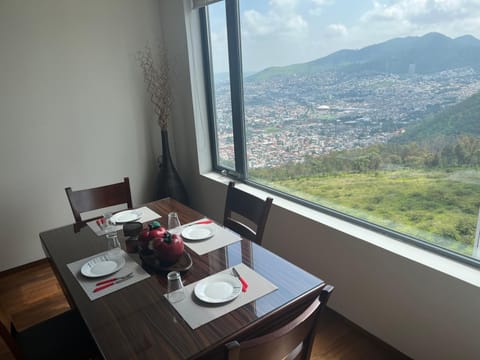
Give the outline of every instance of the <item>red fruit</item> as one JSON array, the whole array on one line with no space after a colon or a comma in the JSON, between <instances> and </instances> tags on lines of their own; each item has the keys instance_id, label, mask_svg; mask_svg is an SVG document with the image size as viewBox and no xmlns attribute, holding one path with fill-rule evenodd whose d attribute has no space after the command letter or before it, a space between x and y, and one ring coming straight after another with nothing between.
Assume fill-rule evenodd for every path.
<instances>
[{"instance_id":1,"label":"red fruit","mask_svg":"<svg viewBox=\"0 0 480 360\"><path fill-rule=\"evenodd\" d=\"M148 249L148 244L150 240L150 231L147 229L143 229L140 233L138 237L138 240L141 248L145 250Z\"/></svg>"},{"instance_id":2,"label":"red fruit","mask_svg":"<svg viewBox=\"0 0 480 360\"><path fill-rule=\"evenodd\" d=\"M180 257L183 253L184 248L184 244L182 239L179 235L173 234L173 235L166 231L162 237L155 237L153 240L153 247L156 251L156 255L160 262L167 265L174 264Z\"/></svg>"},{"instance_id":3,"label":"red fruit","mask_svg":"<svg viewBox=\"0 0 480 360\"><path fill-rule=\"evenodd\" d=\"M167 231L166 228L162 227L158 227L158 228L151 229L149 232L150 239L162 238Z\"/></svg>"}]
</instances>

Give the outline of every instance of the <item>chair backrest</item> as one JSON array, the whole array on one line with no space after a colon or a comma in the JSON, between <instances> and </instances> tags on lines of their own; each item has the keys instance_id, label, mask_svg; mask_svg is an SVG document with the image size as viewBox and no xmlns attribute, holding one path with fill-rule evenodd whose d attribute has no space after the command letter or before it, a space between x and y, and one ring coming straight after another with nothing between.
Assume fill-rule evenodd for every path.
<instances>
[{"instance_id":1,"label":"chair backrest","mask_svg":"<svg viewBox=\"0 0 480 360\"><path fill-rule=\"evenodd\" d=\"M315 299L303 313L282 327L268 334L249 340L240 343L236 341L229 342L226 346L228 356L228 360L253 359L271 360L286 359L309 359L315 335L316 325L320 312L326 305L330 296L334 289L332 285L325 285L319 297Z\"/></svg>"},{"instance_id":2,"label":"chair backrest","mask_svg":"<svg viewBox=\"0 0 480 360\"><path fill-rule=\"evenodd\" d=\"M258 198L235 187L235 183L230 181L227 191L223 225L238 233L242 236L261 245L264 231L273 199L269 197L265 200ZM256 225L256 229L254 230L239 220L234 218L232 213L235 213L249 220Z\"/></svg>"},{"instance_id":3,"label":"chair backrest","mask_svg":"<svg viewBox=\"0 0 480 360\"><path fill-rule=\"evenodd\" d=\"M12 324L10 316L5 312L1 303L0 306L0 337L1 337L15 359L22 359L23 357L22 352L11 332L12 330Z\"/></svg>"},{"instance_id":4,"label":"chair backrest","mask_svg":"<svg viewBox=\"0 0 480 360\"><path fill-rule=\"evenodd\" d=\"M129 178L125 177L123 182L113 184L94 188L72 191L71 187L64 188L66 193L76 222L77 224L84 223L90 220L100 217L100 215L89 219L82 219L81 214L87 212L122 204L127 204L128 209L132 208L132 202L129 182Z\"/></svg>"}]
</instances>

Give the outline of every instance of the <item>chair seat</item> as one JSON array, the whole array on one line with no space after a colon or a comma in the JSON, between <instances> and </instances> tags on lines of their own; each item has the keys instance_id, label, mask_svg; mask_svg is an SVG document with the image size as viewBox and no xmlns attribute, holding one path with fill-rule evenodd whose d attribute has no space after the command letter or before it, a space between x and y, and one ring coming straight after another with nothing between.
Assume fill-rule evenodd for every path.
<instances>
[{"instance_id":1,"label":"chair seat","mask_svg":"<svg viewBox=\"0 0 480 360\"><path fill-rule=\"evenodd\" d=\"M88 329L81 318L78 313L72 310L33 326L14 335L16 341L21 349L25 359L82 359L101 358L96 345L89 333Z\"/></svg>"}]
</instances>

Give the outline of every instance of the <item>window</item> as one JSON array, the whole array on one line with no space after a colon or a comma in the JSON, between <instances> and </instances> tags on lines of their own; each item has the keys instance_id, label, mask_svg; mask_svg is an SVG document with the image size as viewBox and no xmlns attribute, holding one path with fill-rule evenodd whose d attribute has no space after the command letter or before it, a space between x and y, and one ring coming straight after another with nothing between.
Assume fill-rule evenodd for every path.
<instances>
[{"instance_id":1,"label":"window","mask_svg":"<svg viewBox=\"0 0 480 360\"><path fill-rule=\"evenodd\" d=\"M480 30L473 21L480 16L480 7L472 2L462 4L431 1L413 9L405 0L366 2L323 0L284 1L276 0L225 0L201 9L211 109L212 151L216 169L315 208L475 265L479 265L474 248L480 204L480 49Z\"/></svg>"}]
</instances>

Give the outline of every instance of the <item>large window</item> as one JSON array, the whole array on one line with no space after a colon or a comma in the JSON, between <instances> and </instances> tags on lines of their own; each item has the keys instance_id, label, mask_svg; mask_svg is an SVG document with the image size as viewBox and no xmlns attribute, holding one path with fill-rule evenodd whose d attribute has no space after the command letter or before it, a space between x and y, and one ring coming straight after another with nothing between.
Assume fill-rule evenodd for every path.
<instances>
[{"instance_id":1,"label":"large window","mask_svg":"<svg viewBox=\"0 0 480 360\"><path fill-rule=\"evenodd\" d=\"M475 2L429 1L413 7L405 0L386 1L298 0L227 0L217 2L202 9L209 84L213 149L216 169L226 171L235 176L316 208L476 265L475 242L480 204L480 40L480 6Z\"/></svg>"}]
</instances>

